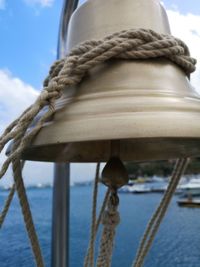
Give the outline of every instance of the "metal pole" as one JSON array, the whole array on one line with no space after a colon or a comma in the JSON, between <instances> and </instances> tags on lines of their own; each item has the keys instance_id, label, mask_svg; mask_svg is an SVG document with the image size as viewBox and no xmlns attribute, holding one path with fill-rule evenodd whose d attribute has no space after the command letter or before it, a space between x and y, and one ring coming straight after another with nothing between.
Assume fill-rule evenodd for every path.
<instances>
[{"instance_id":1,"label":"metal pole","mask_svg":"<svg viewBox=\"0 0 200 267\"><path fill-rule=\"evenodd\" d=\"M52 223L52 228L51 263L52 267L69 267L69 224L70 202L70 163L60 163L54 165L54 174L53 197ZM77 8L78 0L64 0L64 2L60 21L60 25L58 41L58 45L57 58L65 57L64 56L66 52L66 46L68 27L69 21L73 11Z\"/></svg>"},{"instance_id":2,"label":"metal pole","mask_svg":"<svg viewBox=\"0 0 200 267\"><path fill-rule=\"evenodd\" d=\"M53 197L53 207L52 230L52 260L51 267L65 267L69 266L69 226L69 198L70 194L69 190L70 182L70 168L69 164L59 163L61 164L55 164L54 169L54 174Z\"/></svg>"},{"instance_id":3,"label":"metal pole","mask_svg":"<svg viewBox=\"0 0 200 267\"><path fill-rule=\"evenodd\" d=\"M70 205L69 204L70 192L69 187L70 189L70 164L61 163L59 164L55 164L54 169L54 174L53 197L53 206L52 229L52 267L69 267L69 209Z\"/></svg>"},{"instance_id":4,"label":"metal pole","mask_svg":"<svg viewBox=\"0 0 200 267\"><path fill-rule=\"evenodd\" d=\"M72 14L78 6L79 0L64 0L62 12L60 22L59 34L58 39L58 43L57 52L58 58L64 57L67 51L66 50L66 48L67 38L69 22Z\"/></svg>"}]
</instances>

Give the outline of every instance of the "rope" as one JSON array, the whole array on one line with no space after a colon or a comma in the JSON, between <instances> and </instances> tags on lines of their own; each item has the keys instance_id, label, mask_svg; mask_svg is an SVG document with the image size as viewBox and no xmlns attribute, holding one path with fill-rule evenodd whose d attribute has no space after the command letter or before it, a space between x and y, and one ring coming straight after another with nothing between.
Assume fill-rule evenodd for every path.
<instances>
[{"instance_id":1,"label":"rope","mask_svg":"<svg viewBox=\"0 0 200 267\"><path fill-rule=\"evenodd\" d=\"M179 159L176 164L169 184L167 189L158 207L152 217L148 225L144 234L137 253L136 256L135 261L132 266L135 267L141 267L143 264L145 257L150 249L152 243L159 228L161 222L166 212L172 197L180 180L180 179L184 172L189 162L189 159Z\"/></svg>"},{"instance_id":2,"label":"rope","mask_svg":"<svg viewBox=\"0 0 200 267\"><path fill-rule=\"evenodd\" d=\"M5 220L5 218L7 214L13 198L14 197L15 189L15 184L13 184L11 188L8 196L6 200L3 208L1 213L0 214L0 229L1 229L3 224ZM22 161L21 168L23 169L25 162L26 161Z\"/></svg>"},{"instance_id":3,"label":"rope","mask_svg":"<svg viewBox=\"0 0 200 267\"><path fill-rule=\"evenodd\" d=\"M116 233L115 229L119 223L120 222L120 218L119 213L117 210L119 202L119 200L116 192L111 192L110 198L107 206L107 210L104 211L102 218L102 223L104 227L103 230L100 243L100 248L96 266L99 267L110 267L111 265L112 253L114 242L115 233Z\"/></svg>"},{"instance_id":4,"label":"rope","mask_svg":"<svg viewBox=\"0 0 200 267\"><path fill-rule=\"evenodd\" d=\"M110 192L110 190L108 189L105 195L102 206L101 207L98 218L95 223L95 232L93 233L94 239L95 240L99 226L103 215L103 213L106 207L108 200ZM87 251L84 262L84 267L88 267L89 265L90 256L91 252L91 243L93 242L89 241L89 245ZM93 215L92 217L92 223L94 220ZM94 184L94 188L95 190L95 186ZM93 225L93 223L90 224ZM95 191L94 189L93 192ZM94 201L93 204L94 206ZM91 266L91 261L90 264ZM94 252L94 249L93 250Z\"/></svg>"},{"instance_id":5,"label":"rope","mask_svg":"<svg viewBox=\"0 0 200 267\"><path fill-rule=\"evenodd\" d=\"M48 76L44 82L44 87L41 93L35 102L27 109L13 122L7 127L0 139L0 152L11 139L16 145L14 145L10 154L3 164L0 169L0 180L4 175L12 162L16 187L22 207L25 222L35 256L37 256L37 266L43 266L41 253L34 228L32 224L32 220L27 215L31 216L30 211L25 192L21 175L21 171L20 160L23 150L31 143L33 139L38 133L46 121L50 119L55 112L54 106L57 98L60 98L64 89L78 84L89 70L98 65L113 58L122 59L146 59L163 57L177 64L189 76L195 69L196 60L190 57L189 51L186 45L180 40L170 35L159 34L151 30L143 29L133 29L119 32L111 35L101 40L95 40L87 41L74 48L66 58L56 61L51 68ZM48 106L48 110L35 123L31 130L27 131L34 119L45 106Z\"/></svg>"},{"instance_id":6,"label":"rope","mask_svg":"<svg viewBox=\"0 0 200 267\"><path fill-rule=\"evenodd\" d=\"M99 216L96 223L96 233L98 229L102 219L103 213L104 212L109 199L110 191L109 187L106 192L102 206L100 211Z\"/></svg>"},{"instance_id":7,"label":"rope","mask_svg":"<svg viewBox=\"0 0 200 267\"><path fill-rule=\"evenodd\" d=\"M3 223L7 214L11 203L15 192L15 184L13 184L11 188L8 196L5 203L2 211L0 215L0 228L2 228Z\"/></svg>"},{"instance_id":8,"label":"rope","mask_svg":"<svg viewBox=\"0 0 200 267\"><path fill-rule=\"evenodd\" d=\"M23 215L26 228L32 248L35 260L38 267L44 267L44 265L40 247L38 239L36 233L29 204L26 193L23 181L22 175L22 171L20 161L19 159L15 159L12 163L13 173L15 184L16 190L18 194L19 200Z\"/></svg>"},{"instance_id":9,"label":"rope","mask_svg":"<svg viewBox=\"0 0 200 267\"><path fill-rule=\"evenodd\" d=\"M87 267L88 265L88 260L91 267L95 266L94 265L94 246L96 234L96 211L97 201L98 189L99 173L100 167L100 163L97 163L96 170L94 185L93 193L92 210L92 216L91 229L89 245L89 250L88 248L89 253L89 257L86 256L85 260L84 267Z\"/></svg>"},{"instance_id":10,"label":"rope","mask_svg":"<svg viewBox=\"0 0 200 267\"><path fill-rule=\"evenodd\" d=\"M100 225L100 223L102 219L103 214L105 210L106 206L108 202L110 191L109 189L108 189L105 195L103 203L99 214L98 218L96 222L96 226L95 237L95 239ZM88 266L89 262L89 259L90 247L88 247L87 252L85 257L84 266L84 267L88 267L89 265Z\"/></svg>"}]
</instances>

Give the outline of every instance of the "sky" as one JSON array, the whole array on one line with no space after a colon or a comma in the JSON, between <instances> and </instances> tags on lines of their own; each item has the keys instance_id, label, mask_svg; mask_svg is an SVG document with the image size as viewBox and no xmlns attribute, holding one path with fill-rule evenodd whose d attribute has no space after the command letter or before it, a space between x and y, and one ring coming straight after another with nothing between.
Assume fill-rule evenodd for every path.
<instances>
[{"instance_id":1,"label":"sky","mask_svg":"<svg viewBox=\"0 0 200 267\"><path fill-rule=\"evenodd\" d=\"M63 2L62 0L0 0L0 34L1 38L0 45L0 132L28 106L32 103L39 93L42 88L42 83L52 62L56 59L57 41L60 15ZM200 58L200 0L164 0L162 2L167 11L171 28L172 34L186 42L190 49L192 56L198 59ZM29 184L52 182L53 172L53 164L27 162L24 172L25 182ZM73 164L71 170L71 181L86 180L90 180L94 175L94 164ZM196 73L192 75L191 82L196 89L200 94L200 64L198 64ZM9 184L12 182L10 170L2 181L2 184ZM6 156L0 155L0 163L1 165Z\"/></svg>"}]
</instances>

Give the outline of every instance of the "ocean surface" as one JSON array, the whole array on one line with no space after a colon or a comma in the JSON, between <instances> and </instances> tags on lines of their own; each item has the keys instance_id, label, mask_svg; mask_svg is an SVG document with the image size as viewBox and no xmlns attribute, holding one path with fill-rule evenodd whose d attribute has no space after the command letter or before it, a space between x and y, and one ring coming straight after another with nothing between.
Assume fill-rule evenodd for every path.
<instances>
[{"instance_id":1,"label":"ocean surface","mask_svg":"<svg viewBox=\"0 0 200 267\"><path fill-rule=\"evenodd\" d=\"M156 238L152 248L145 262L145 267L200 267L200 209L181 208L176 205L177 196L175 196L171 204L167 214ZM160 194L145 194L141 195L125 194L120 194L120 201L121 223L118 227L113 258L113 267L130 267L137 249L138 243L144 231L146 224L159 201L162 195ZM0 267L30 267L34 266L33 259L23 222L17 197L15 197L8 216L3 227L0 232ZM88 237L90 222L90 217L92 190L92 186L76 186L71 188L70 249L70 267L79 267L83 266L83 261L88 242ZM46 263L46 266L50 266L51 256L51 220L52 198L52 188L44 189L30 189L27 191L43 252ZM0 191L0 204L2 204L8 193L7 191ZM99 194L99 203L102 200L105 190L101 186Z\"/></svg>"}]
</instances>

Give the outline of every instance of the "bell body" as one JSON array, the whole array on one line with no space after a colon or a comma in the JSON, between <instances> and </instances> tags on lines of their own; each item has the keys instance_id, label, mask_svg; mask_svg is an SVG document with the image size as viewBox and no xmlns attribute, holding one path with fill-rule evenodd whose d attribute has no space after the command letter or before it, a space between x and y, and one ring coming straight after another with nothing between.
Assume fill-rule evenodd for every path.
<instances>
[{"instance_id":1,"label":"bell body","mask_svg":"<svg viewBox=\"0 0 200 267\"><path fill-rule=\"evenodd\" d=\"M171 61L163 59L152 59L148 60L113 60L92 69L76 88L66 88L61 99L57 101L56 107L57 111L51 122L45 125L35 139L31 146L24 151L23 158L32 160L84 162L101 161L107 161L111 154L112 140L118 140L120 158L124 161L156 160L183 157L197 157L200 153L200 98L191 86L188 79L183 71ZM165 10L158 0L89 0L75 11L71 19L67 47L68 52L76 45L84 41L92 39L99 39L118 31L139 28L151 29L159 33L170 34L169 24Z\"/></svg>"}]
</instances>

